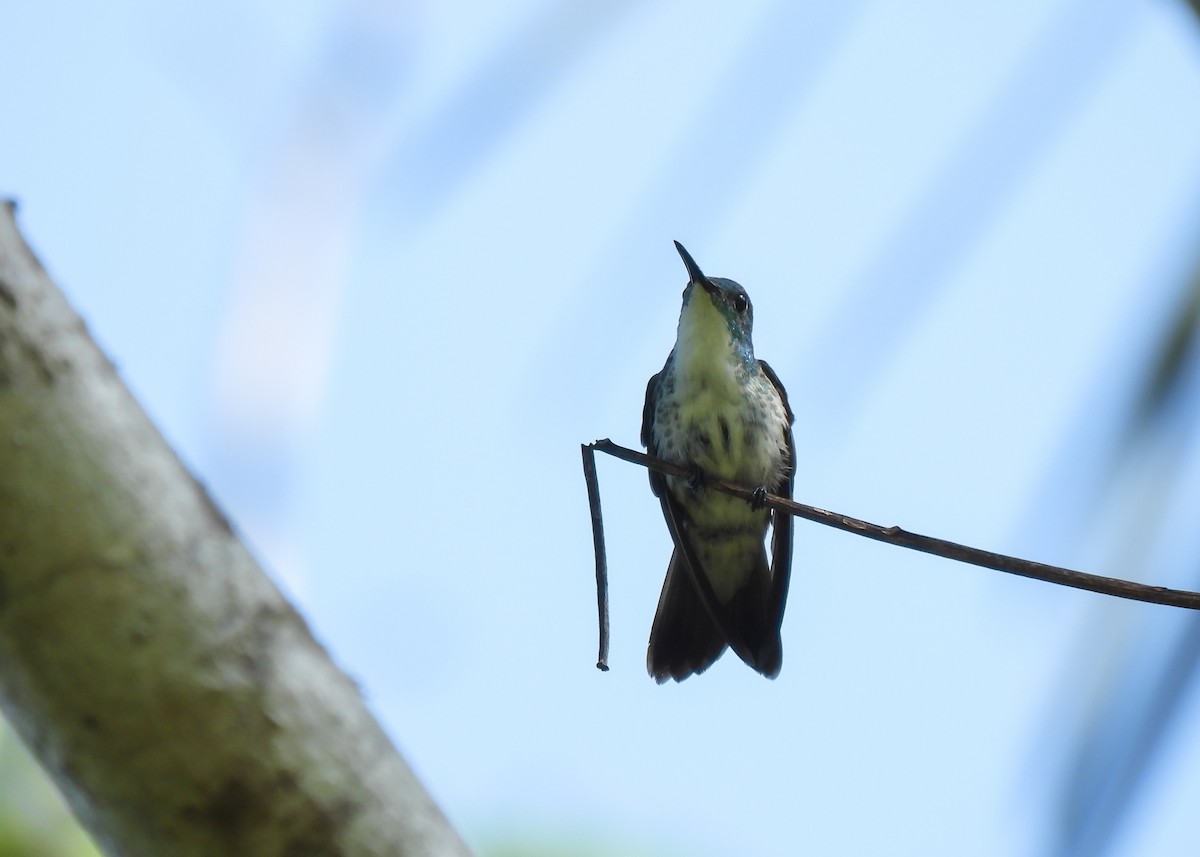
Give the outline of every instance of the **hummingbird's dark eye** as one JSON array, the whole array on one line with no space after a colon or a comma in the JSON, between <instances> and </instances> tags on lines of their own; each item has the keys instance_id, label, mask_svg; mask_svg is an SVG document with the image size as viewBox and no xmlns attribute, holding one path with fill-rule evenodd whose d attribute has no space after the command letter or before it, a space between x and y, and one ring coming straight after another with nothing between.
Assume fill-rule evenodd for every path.
<instances>
[{"instance_id":1,"label":"hummingbird's dark eye","mask_svg":"<svg viewBox=\"0 0 1200 857\"><path fill-rule=\"evenodd\" d=\"M746 296L741 294L735 294L733 298L733 306L736 312L740 314L745 313L748 307L748 300Z\"/></svg>"}]
</instances>

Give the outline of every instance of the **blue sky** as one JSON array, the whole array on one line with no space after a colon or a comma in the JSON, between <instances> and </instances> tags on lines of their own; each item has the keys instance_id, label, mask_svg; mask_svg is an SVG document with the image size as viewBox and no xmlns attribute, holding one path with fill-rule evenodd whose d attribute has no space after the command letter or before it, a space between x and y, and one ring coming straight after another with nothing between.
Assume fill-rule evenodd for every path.
<instances>
[{"instance_id":1,"label":"blue sky","mask_svg":"<svg viewBox=\"0 0 1200 857\"><path fill-rule=\"evenodd\" d=\"M1050 854L1065 761L1107 663L1093 652L1115 626L1162 624L1166 608L1118 604L798 524L782 676L769 683L728 655L700 679L660 688L644 674L644 649L671 543L641 469L600 461L612 589L612 671L596 672L591 540L577 444L602 436L636 447L644 388L671 348L685 274L670 241L682 240L706 272L739 280L756 302L756 350L778 370L797 412L798 500L859 517L1057 564L1120 575L1121 501L1092 513L1084 491L1193 265L1200 200L1200 25L1183 2L1136 0L982 3L937 2L568 4L543 2L151 4L14 3L5 13L0 191L19 199L25 232L161 429L225 506L275 578L296 600L456 824L477 848L504 838L607 842L626 854ZM1200 732L1187 727L1190 701L1111 853L1174 855L1195 839ZM1190 498L1183 491L1172 509L1183 527Z\"/></svg>"}]
</instances>

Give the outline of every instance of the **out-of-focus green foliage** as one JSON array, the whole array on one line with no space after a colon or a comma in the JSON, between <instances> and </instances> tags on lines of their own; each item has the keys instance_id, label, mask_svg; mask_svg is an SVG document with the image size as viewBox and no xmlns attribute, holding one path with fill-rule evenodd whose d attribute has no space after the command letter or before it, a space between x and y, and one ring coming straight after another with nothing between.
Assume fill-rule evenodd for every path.
<instances>
[{"instance_id":1,"label":"out-of-focus green foliage","mask_svg":"<svg viewBox=\"0 0 1200 857\"><path fill-rule=\"evenodd\" d=\"M100 853L73 817L54 786L5 722L0 721L0 857L99 857Z\"/></svg>"},{"instance_id":2,"label":"out-of-focus green foliage","mask_svg":"<svg viewBox=\"0 0 1200 857\"><path fill-rule=\"evenodd\" d=\"M557 835L542 831L527 830L510 830L483 837L477 848L480 857L682 857L683 852L661 842L646 842L634 843L628 838L619 838L608 834L590 835L585 832L573 832L565 831Z\"/></svg>"}]
</instances>

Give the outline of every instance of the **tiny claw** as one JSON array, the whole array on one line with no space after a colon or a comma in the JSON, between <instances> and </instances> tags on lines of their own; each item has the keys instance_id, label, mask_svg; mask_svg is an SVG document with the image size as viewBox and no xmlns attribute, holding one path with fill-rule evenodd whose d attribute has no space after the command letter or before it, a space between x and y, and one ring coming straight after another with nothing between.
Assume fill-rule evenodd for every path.
<instances>
[{"instance_id":1,"label":"tiny claw","mask_svg":"<svg viewBox=\"0 0 1200 857\"><path fill-rule=\"evenodd\" d=\"M765 487L760 485L753 490L753 496L750 502L751 508L755 511L761 510L766 505L767 492Z\"/></svg>"}]
</instances>

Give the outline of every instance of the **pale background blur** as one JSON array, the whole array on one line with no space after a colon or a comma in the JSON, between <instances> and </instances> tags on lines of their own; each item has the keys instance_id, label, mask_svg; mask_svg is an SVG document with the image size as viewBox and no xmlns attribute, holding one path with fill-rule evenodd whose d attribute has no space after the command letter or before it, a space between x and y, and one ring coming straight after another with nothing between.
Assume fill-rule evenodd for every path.
<instances>
[{"instance_id":1,"label":"pale background blur","mask_svg":"<svg viewBox=\"0 0 1200 857\"><path fill-rule=\"evenodd\" d=\"M0 193L18 198L23 229L142 402L346 669L441 805L479 855L1179 855L1200 841L1200 705L1193 680L1200 640L1196 617L961 566L798 522L782 676L767 682L728 654L704 676L662 688L646 677L643 653L671 543L641 468L600 460L612 582L612 672L597 672L591 538L577 445L602 436L636 447L645 383L671 349L685 273L670 241L683 241L706 272L743 282L756 302L756 348L784 380L797 414L798 500L878 522L1098 573L1200 589L1200 435L1195 337L1200 298L1200 15L1183 0L603 2L69 2L0 5ZM0 819L11 854L80 853L58 830L28 776L0 766Z\"/></svg>"}]
</instances>

